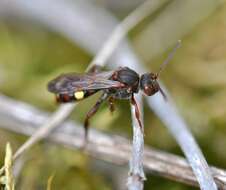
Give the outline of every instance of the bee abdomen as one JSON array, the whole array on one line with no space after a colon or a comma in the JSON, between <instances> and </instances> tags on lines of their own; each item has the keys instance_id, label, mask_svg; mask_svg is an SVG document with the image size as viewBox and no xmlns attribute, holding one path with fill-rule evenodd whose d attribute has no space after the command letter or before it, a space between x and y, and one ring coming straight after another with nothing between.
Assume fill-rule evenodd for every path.
<instances>
[{"instance_id":1,"label":"bee abdomen","mask_svg":"<svg viewBox=\"0 0 226 190\"><path fill-rule=\"evenodd\" d=\"M73 93L67 94L69 93L60 94L56 94L56 101L60 103L64 103L78 101L83 100L83 99L88 97L92 95L98 91L96 90L83 91L85 90L81 91L77 91Z\"/></svg>"}]
</instances>

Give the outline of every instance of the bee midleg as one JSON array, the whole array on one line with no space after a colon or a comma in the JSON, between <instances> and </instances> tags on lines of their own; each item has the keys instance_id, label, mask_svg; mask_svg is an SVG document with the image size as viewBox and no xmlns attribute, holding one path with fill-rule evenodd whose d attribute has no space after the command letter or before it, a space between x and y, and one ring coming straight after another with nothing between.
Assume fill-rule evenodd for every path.
<instances>
[{"instance_id":1,"label":"bee midleg","mask_svg":"<svg viewBox=\"0 0 226 190\"><path fill-rule=\"evenodd\" d=\"M109 96L109 100L108 98L110 112L113 113L115 110L115 99L111 96L110 98Z\"/></svg>"},{"instance_id":2,"label":"bee midleg","mask_svg":"<svg viewBox=\"0 0 226 190\"><path fill-rule=\"evenodd\" d=\"M102 69L103 67L99 65L95 65L97 64L93 65L92 67L88 69L88 73L99 73Z\"/></svg>"},{"instance_id":3,"label":"bee midleg","mask_svg":"<svg viewBox=\"0 0 226 190\"><path fill-rule=\"evenodd\" d=\"M87 142L88 138L88 132L89 124L89 120L98 110L100 106L103 102L103 101L107 99L109 95L105 92L104 92L93 107L90 110L87 114L85 120L84 124L85 134L85 143Z\"/></svg>"}]
</instances>

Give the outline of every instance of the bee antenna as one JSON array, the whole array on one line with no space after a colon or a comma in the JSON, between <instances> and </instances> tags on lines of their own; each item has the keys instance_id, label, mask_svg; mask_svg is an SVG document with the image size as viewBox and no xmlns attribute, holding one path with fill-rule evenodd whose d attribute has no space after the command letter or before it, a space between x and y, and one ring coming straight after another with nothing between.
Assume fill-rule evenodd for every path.
<instances>
[{"instance_id":1,"label":"bee antenna","mask_svg":"<svg viewBox=\"0 0 226 190\"><path fill-rule=\"evenodd\" d=\"M178 40L175 47L173 49L165 60L160 67L160 68L157 74L156 75L156 80L160 75L160 74L162 71L173 57L176 51L181 45L181 40Z\"/></svg>"}]
</instances>

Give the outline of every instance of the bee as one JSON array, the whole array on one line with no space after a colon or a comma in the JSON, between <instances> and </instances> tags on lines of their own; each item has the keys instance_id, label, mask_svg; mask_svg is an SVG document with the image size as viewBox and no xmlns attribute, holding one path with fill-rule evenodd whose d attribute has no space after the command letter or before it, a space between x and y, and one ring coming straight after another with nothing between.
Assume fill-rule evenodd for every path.
<instances>
[{"instance_id":1,"label":"bee","mask_svg":"<svg viewBox=\"0 0 226 190\"><path fill-rule=\"evenodd\" d=\"M54 79L48 83L48 90L56 95L57 102L62 103L73 102L80 101L102 90L102 94L94 105L87 114L84 123L85 135L85 139L87 139L88 133L89 121L92 116L97 112L100 106L103 102L107 100L110 106L110 111L113 112L114 110L114 104L115 100L120 99L124 99L129 100L131 104L135 107L135 115L141 129L143 129L140 117L140 112L135 99L133 95L137 93L141 90L146 96L151 96L159 92L160 92L165 100L168 99L158 83L158 79L161 72L168 63L172 57L175 51L179 47L180 43L180 41L161 66L158 73L154 73L150 72L140 75L132 69L127 67L119 67L118 69L110 71L101 71L100 66L97 65L92 68L89 72L81 74L77 73L71 73L63 74Z\"/></svg>"}]
</instances>

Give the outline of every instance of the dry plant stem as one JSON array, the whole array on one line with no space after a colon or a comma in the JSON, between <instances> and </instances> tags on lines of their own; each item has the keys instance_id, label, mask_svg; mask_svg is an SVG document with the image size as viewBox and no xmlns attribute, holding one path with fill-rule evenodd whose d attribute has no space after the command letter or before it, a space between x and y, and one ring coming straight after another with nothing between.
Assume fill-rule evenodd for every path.
<instances>
[{"instance_id":1,"label":"dry plant stem","mask_svg":"<svg viewBox=\"0 0 226 190\"><path fill-rule=\"evenodd\" d=\"M37 20L46 26L60 33L66 37L92 53L95 54L101 46L112 29L118 23L113 16L103 9L87 3L83 0L83 1L76 0L76 6L70 2L53 0L28 1L24 0L12 1L9 0L5 1L0 1L0 15L7 16L11 15L15 17L30 18ZM155 96L152 98L148 98L149 105L165 124L172 134L177 140L180 146L183 150L197 176L199 182L202 189L207 190L213 190L217 189L212 177L211 176L206 162L201 152L187 128L186 124L181 116L173 109L171 109L171 105L175 107L174 103L169 101L171 103L166 105L161 96ZM139 72L145 71L146 69L141 67L140 63L126 42L124 41L113 56L114 65L110 65L115 68L121 64L129 66ZM152 0L153 6L157 9L164 3L170 1L164 0L163 1L157 0ZM188 140L179 136L184 133L183 137L188 137L193 140ZM169 119L173 117L173 121ZM179 129L180 133L176 133ZM86 14L88 10L89 14ZM82 22L84 24L78 24ZM76 27L78 25L81 27ZM54 6L50 5L54 4Z\"/></svg>"},{"instance_id":2,"label":"dry plant stem","mask_svg":"<svg viewBox=\"0 0 226 190\"><path fill-rule=\"evenodd\" d=\"M145 179L145 177L143 169L143 156L144 142L143 133L144 129L140 130L139 124L136 118L134 117L133 118L132 122L133 124L133 139L132 158L131 156L129 167L130 165L130 171L127 183L128 190L143 189L143 182ZM141 95L137 95L135 98L139 109L141 118L142 126L143 128L143 112L142 107L143 109L142 101L142 97ZM135 114L135 110L134 106L131 106L131 114L134 116Z\"/></svg>"},{"instance_id":3,"label":"dry plant stem","mask_svg":"<svg viewBox=\"0 0 226 190\"><path fill-rule=\"evenodd\" d=\"M48 118L48 114L37 109L27 104L8 98L4 96L0 96L0 113L1 127L7 130L21 134L30 136L38 130L39 126L43 124ZM146 172L150 172L155 175L157 175L176 181L195 186L199 186L197 180L193 173L191 168L185 159L175 155L161 151L156 150L151 148L145 147L144 152L144 158L143 162ZM93 157L118 165L123 165L128 164L131 153L131 146L129 141L124 138L115 135L113 136L105 134L91 128L90 133L90 142L91 142L87 148L87 153ZM46 139L50 141L72 149L78 149L82 146L83 140L83 131L82 126L74 122L63 122L61 126L50 134ZM219 189L226 190L226 171L224 170L211 167L211 172L214 177Z\"/></svg>"},{"instance_id":4,"label":"dry plant stem","mask_svg":"<svg viewBox=\"0 0 226 190\"><path fill-rule=\"evenodd\" d=\"M5 164L5 172L6 182L5 186L6 190L14 190L14 180L12 172L13 159L12 155L13 155L11 147L9 143L6 144L6 149Z\"/></svg>"}]
</instances>

